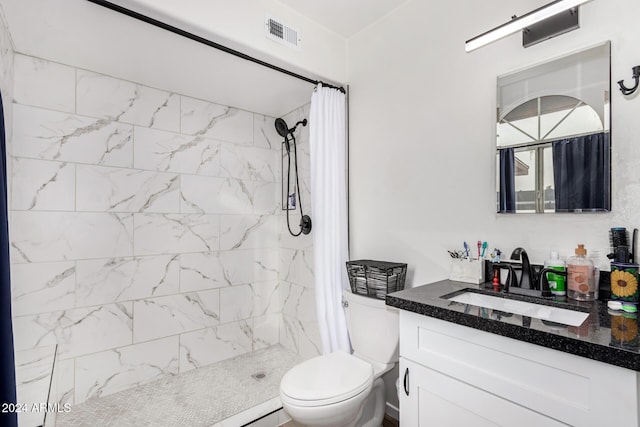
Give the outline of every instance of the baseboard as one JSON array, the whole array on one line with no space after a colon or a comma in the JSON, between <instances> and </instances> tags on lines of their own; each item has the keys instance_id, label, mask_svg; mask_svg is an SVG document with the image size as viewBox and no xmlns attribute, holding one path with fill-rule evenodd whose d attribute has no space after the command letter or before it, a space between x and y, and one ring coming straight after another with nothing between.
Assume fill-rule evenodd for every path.
<instances>
[{"instance_id":1,"label":"baseboard","mask_svg":"<svg viewBox=\"0 0 640 427\"><path fill-rule=\"evenodd\" d=\"M387 414L392 418L396 420L399 420L399 408L393 405L388 402L386 402L386 414Z\"/></svg>"}]
</instances>

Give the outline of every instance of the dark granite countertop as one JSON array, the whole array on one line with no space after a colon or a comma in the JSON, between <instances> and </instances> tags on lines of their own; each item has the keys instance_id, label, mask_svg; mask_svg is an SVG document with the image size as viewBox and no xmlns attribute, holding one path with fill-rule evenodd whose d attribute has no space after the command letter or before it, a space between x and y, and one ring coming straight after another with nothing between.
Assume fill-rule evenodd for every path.
<instances>
[{"instance_id":1,"label":"dark granite countertop","mask_svg":"<svg viewBox=\"0 0 640 427\"><path fill-rule=\"evenodd\" d=\"M447 280L388 294L386 298L386 304L401 309L510 338L538 345L636 371L640 371L640 344L638 316L609 310L605 301L583 302L568 300L561 302L493 292L489 284L477 285ZM474 292L523 301L536 303L589 313L588 318L579 326L569 326L540 320L535 318L454 302L442 297L470 288Z\"/></svg>"}]
</instances>

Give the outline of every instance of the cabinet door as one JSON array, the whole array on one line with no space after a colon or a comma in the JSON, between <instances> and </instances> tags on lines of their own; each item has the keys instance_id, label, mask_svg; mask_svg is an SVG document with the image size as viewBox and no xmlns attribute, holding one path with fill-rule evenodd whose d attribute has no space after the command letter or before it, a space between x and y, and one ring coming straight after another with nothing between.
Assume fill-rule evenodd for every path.
<instances>
[{"instance_id":1,"label":"cabinet door","mask_svg":"<svg viewBox=\"0 0 640 427\"><path fill-rule=\"evenodd\" d=\"M528 427L567 426L564 424L465 383L401 357L400 362L400 426L405 427L451 427L470 426L477 427L510 426Z\"/></svg>"}]
</instances>

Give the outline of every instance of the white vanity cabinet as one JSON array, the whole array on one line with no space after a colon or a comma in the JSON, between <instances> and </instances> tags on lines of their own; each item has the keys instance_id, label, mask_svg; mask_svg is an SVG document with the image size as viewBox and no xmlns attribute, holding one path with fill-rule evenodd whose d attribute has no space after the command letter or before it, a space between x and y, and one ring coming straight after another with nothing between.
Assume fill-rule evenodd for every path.
<instances>
[{"instance_id":1,"label":"white vanity cabinet","mask_svg":"<svg viewBox=\"0 0 640 427\"><path fill-rule=\"evenodd\" d=\"M400 309L400 425L404 427L515 426L519 427L566 426L639 426L639 412L638 395L640 385L638 372L540 346L406 311Z\"/></svg>"}]
</instances>

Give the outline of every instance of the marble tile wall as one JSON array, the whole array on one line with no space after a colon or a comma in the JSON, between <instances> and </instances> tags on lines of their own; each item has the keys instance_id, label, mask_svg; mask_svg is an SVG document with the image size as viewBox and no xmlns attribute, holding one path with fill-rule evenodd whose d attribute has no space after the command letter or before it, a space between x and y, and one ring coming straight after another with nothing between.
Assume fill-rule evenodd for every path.
<instances>
[{"instance_id":1,"label":"marble tile wall","mask_svg":"<svg viewBox=\"0 0 640 427\"><path fill-rule=\"evenodd\" d=\"M16 53L11 212L12 285L16 350L24 353L59 344L58 387L62 402L77 403L139 385L166 375L173 375L280 342L280 330L290 331L282 317L282 302L287 301L288 318L309 313L282 297L281 287L307 289L278 271L284 261L277 250L281 242L280 175L280 139L273 127L273 118L172 93L34 57ZM305 323L297 323L291 330L298 348L308 351L300 336ZM308 241L303 248L287 247L287 255L298 269L297 251L306 252ZM294 279L302 283L309 279L300 274Z\"/></svg>"},{"instance_id":2,"label":"marble tile wall","mask_svg":"<svg viewBox=\"0 0 640 427\"><path fill-rule=\"evenodd\" d=\"M28 406L32 403L43 403L47 402L50 381L54 365L55 350L55 346L43 346L35 349L24 351L17 351L15 354L15 361L17 392L17 398L19 403L27 403ZM26 410L18 412L18 422L19 426L31 427L40 426L45 422L45 411L36 411ZM48 419L55 416L55 411L51 411L46 418Z\"/></svg>"},{"instance_id":3,"label":"marble tile wall","mask_svg":"<svg viewBox=\"0 0 640 427\"><path fill-rule=\"evenodd\" d=\"M13 43L6 20L3 7L0 3L0 90L2 94L5 126L6 148L7 154L10 155L12 151L11 140L13 125L12 120L13 116L14 74L14 59L15 55ZM7 179L11 180L11 169L12 165L9 161L7 165ZM6 189L10 194L10 186Z\"/></svg>"},{"instance_id":4,"label":"marble tile wall","mask_svg":"<svg viewBox=\"0 0 640 427\"><path fill-rule=\"evenodd\" d=\"M315 309L312 230L311 234L292 237L288 230L285 212L281 212L280 220L281 224L279 259L280 299L281 297L282 316L280 326L280 341L284 346L306 358L312 357L320 354L322 349ZM297 146L300 193L304 213L311 215L309 127L299 126L295 133ZM309 117L310 104L306 104L283 117L290 127L299 121ZM300 214L298 210L290 213L290 225L293 232L298 234L299 228ZM283 155L284 161L284 181L286 184L286 166L287 158ZM292 182L289 188L293 188Z\"/></svg>"}]
</instances>

